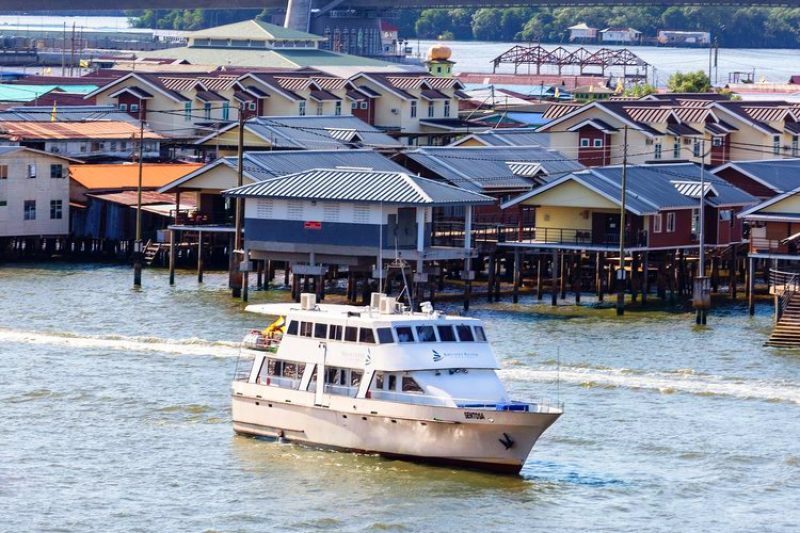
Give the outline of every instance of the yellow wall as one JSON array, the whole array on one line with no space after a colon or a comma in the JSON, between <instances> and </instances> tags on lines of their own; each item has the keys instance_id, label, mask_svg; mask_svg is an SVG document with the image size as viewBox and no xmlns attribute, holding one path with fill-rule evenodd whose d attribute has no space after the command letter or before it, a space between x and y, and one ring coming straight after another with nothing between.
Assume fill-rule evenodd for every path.
<instances>
[{"instance_id":1,"label":"yellow wall","mask_svg":"<svg viewBox=\"0 0 800 533\"><path fill-rule=\"evenodd\" d=\"M592 224L591 211L583 208L565 207L541 207L536 209L535 214L537 228L564 228L584 230L592 230ZM586 217L582 216L581 213L588 213Z\"/></svg>"},{"instance_id":2,"label":"yellow wall","mask_svg":"<svg viewBox=\"0 0 800 533\"><path fill-rule=\"evenodd\" d=\"M581 206L581 209L587 208L602 209L618 209L617 205L604 197L587 188L581 184L571 180L569 180L560 185L538 195L525 202L526 205L532 205L550 207L564 206L563 207Z\"/></svg>"},{"instance_id":3,"label":"yellow wall","mask_svg":"<svg viewBox=\"0 0 800 533\"><path fill-rule=\"evenodd\" d=\"M785 213L800 214L800 194L793 194L782 200L760 210L763 213Z\"/></svg>"}]
</instances>

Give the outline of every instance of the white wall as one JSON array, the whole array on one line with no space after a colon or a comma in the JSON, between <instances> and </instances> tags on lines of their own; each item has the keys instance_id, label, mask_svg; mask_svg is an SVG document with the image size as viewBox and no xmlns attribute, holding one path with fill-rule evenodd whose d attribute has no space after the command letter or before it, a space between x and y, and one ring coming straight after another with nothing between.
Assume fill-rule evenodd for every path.
<instances>
[{"instance_id":1,"label":"white wall","mask_svg":"<svg viewBox=\"0 0 800 533\"><path fill-rule=\"evenodd\" d=\"M358 223L376 225L387 223L388 215L398 213L398 207L391 205L382 206L383 216L381 218L381 206L346 202L315 202L316 206L309 201L274 200L264 199L245 199L245 217L255 219L316 221L323 222ZM426 207L426 222L430 222L432 218L432 209ZM302 205L302 210L298 209Z\"/></svg>"}]
</instances>

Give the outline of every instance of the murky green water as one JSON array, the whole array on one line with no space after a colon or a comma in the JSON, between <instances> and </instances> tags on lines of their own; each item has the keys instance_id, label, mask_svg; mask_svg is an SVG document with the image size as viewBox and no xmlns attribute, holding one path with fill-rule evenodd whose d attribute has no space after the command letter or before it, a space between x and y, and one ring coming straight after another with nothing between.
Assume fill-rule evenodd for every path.
<instances>
[{"instance_id":1,"label":"murky green water","mask_svg":"<svg viewBox=\"0 0 800 533\"><path fill-rule=\"evenodd\" d=\"M561 398L567 411L536 446L520 477L504 477L310 449L233 436L229 416L229 386L241 333L264 320L244 313L225 291L226 276L211 274L200 287L188 273L171 289L163 272L145 271L143 291L130 290L131 272L122 266L2 266L0 276L0 530L135 531L399 530L404 531L648 530L653 531L797 531L800 514L800 354L761 347L770 330L770 310L765 303L754 319L747 316L744 304L715 310L706 329L695 329L690 313L630 312L621 320L610 310L563 307L556 312L527 298L522 304L477 305L471 313L485 320L503 367L501 376L519 399ZM254 293L253 302L285 297L278 293Z\"/></svg>"}]
</instances>

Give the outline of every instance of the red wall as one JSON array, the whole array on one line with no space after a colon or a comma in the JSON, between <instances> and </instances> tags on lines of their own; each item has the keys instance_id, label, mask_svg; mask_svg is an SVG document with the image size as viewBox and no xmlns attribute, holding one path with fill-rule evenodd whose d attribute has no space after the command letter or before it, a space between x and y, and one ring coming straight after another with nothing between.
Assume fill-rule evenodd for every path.
<instances>
[{"instance_id":1,"label":"red wall","mask_svg":"<svg viewBox=\"0 0 800 533\"><path fill-rule=\"evenodd\" d=\"M366 100L368 108L366 109L361 109L361 102L357 102L358 106L356 109L352 109L352 114L359 119L372 125L374 125L374 107L370 98Z\"/></svg>"},{"instance_id":2,"label":"red wall","mask_svg":"<svg viewBox=\"0 0 800 533\"><path fill-rule=\"evenodd\" d=\"M752 195L763 199L770 198L778 194L771 189L755 181L736 170L732 168L728 168L714 174L726 181Z\"/></svg>"},{"instance_id":3,"label":"red wall","mask_svg":"<svg viewBox=\"0 0 800 533\"><path fill-rule=\"evenodd\" d=\"M714 146L712 141L710 153L711 165L721 165L729 161L730 157L730 136L724 136L721 146Z\"/></svg>"},{"instance_id":4,"label":"red wall","mask_svg":"<svg viewBox=\"0 0 800 533\"><path fill-rule=\"evenodd\" d=\"M579 129L578 136L578 159L580 163L586 166L601 166L610 164L610 136L589 126ZM592 148L595 139L599 139L603 141L603 148ZM581 147L582 139L588 139L590 147Z\"/></svg>"},{"instance_id":5,"label":"red wall","mask_svg":"<svg viewBox=\"0 0 800 533\"><path fill-rule=\"evenodd\" d=\"M649 237L650 247L671 247L686 246L696 244L696 241L692 237L691 227L692 209L682 209L684 210L666 211L662 211L662 231L658 233L653 232L653 227L654 221L652 216L650 219L648 231ZM667 212L675 213L675 232L667 232Z\"/></svg>"},{"instance_id":6,"label":"red wall","mask_svg":"<svg viewBox=\"0 0 800 533\"><path fill-rule=\"evenodd\" d=\"M119 104L127 104L128 114L137 119L140 117L140 112L131 112L130 109L131 104L136 104L141 106L143 119L144 117L145 121L147 117L147 100L142 100L128 93L124 93L119 95L117 99Z\"/></svg>"}]
</instances>

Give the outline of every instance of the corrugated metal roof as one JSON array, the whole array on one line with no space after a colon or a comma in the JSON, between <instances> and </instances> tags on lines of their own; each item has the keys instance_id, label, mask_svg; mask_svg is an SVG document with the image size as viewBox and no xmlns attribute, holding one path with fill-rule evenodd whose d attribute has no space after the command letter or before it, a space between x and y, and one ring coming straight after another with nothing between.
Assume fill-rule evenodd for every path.
<instances>
[{"instance_id":1,"label":"corrugated metal roof","mask_svg":"<svg viewBox=\"0 0 800 533\"><path fill-rule=\"evenodd\" d=\"M473 137L486 144L492 146L535 146L548 147L550 140L550 135L545 133L538 133L530 129L517 130L503 128L505 129L495 129L483 132L473 134Z\"/></svg>"},{"instance_id":2,"label":"corrugated metal roof","mask_svg":"<svg viewBox=\"0 0 800 533\"><path fill-rule=\"evenodd\" d=\"M781 160L747 161L739 161L731 163L730 166L756 178L757 180L766 184L780 194L800 187L800 159L783 159Z\"/></svg>"},{"instance_id":3,"label":"corrugated metal roof","mask_svg":"<svg viewBox=\"0 0 800 533\"><path fill-rule=\"evenodd\" d=\"M553 178L572 172L583 169L583 165L569 158L560 152L537 146L514 147L504 146L491 146L489 147L425 147L405 153L407 157L430 171L431 177L439 177L458 187L474 191L529 190L534 184L531 179L515 175L507 165L506 161L540 163L545 172Z\"/></svg>"},{"instance_id":4,"label":"corrugated metal roof","mask_svg":"<svg viewBox=\"0 0 800 533\"><path fill-rule=\"evenodd\" d=\"M102 190L135 188L138 184L138 164L85 164L71 166L69 170L70 177L84 187L91 190ZM161 187L204 166L202 164L150 163L143 163L142 184L144 188L156 188Z\"/></svg>"},{"instance_id":5,"label":"corrugated metal roof","mask_svg":"<svg viewBox=\"0 0 800 533\"><path fill-rule=\"evenodd\" d=\"M506 164L514 175L532 178L541 173L542 169L541 164L530 162L506 162Z\"/></svg>"},{"instance_id":6,"label":"corrugated metal roof","mask_svg":"<svg viewBox=\"0 0 800 533\"><path fill-rule=\"evenodd\" d=\"M64 106L58 105L56 109L56 122L73 122L104 120L138 123L133 117L125 112L121 112L115 105L86 105ZM29 122L50 122L52 118L52 106L26 106L24 107L15 107L0 111L0 122L14 121Z\"/></svg>"},{"instance_id":7,"label":"corrugated metal roof","mask_svg":"<svg viewBox=\"0 0 800 533\"><path fill-rule=\"evenodd\" d=\"M263 198L288 198L310 200L321 200L396 204L405 205L465 205L494 203L494 199L442 183L401 172L389 172L359 169L329 169L321 168L251 184L228 191L224 194L231 196Z\"/></svg>"},{"instance_id":8,"label":"corrugated metal roof","mask_svg":"<svg viewBox=\"0 0 800 533\"><path fill-rule=\"evenodd\" d=\"M118 139L129 140L139 137L139 127L129 122L107 121L79 122L51 122L38 121L34 122L6 122L0 123L0 135L7 136L14 141L33 140L98 140L107 139L114 140ZM164 137L149 130L145 130L145 138L149 140L157 140L164 139Z\"/></svg>"},{"instance_id":9,"label":"corrugated metal roof","mask_svg":"<svg viewBox=\"0 0 800 533\"><path fill-rule=\"evenodd\" d=\"M406 172L405 168L392 160L370 149L336 150L320 150L273 151L265 152L246 152L245 157L245 170L256 179L263 180L304 171L311 168L360 167L383 171L398 172ZM236 158L226 158L226 165L236 168Z\"/></svg>"},{"instance_id":10,"label":"corrugated metal roof","mask_svg":"<svg viewBox=\"0 0 800 533\"><path fill-rule=\"evenodd\" d=\"M311 150L312 149L348 149L353 147L345 145L353 139L345 140L345 136L339 132L346 130L358 132L358 137L364 146L374 147L397 148L402 146L400 142L374 127L351 115L333 116L327 115L299 116L257 117L247 121L247 129L275 147Z\"/></svg>"},{"instance_id":11,"label":"corrugated metal roof","mask_svg":"<svg viewBox=\"0 0 800 533\"><path fill-rule=\"evenodd\" d=\"M45 94L57 89L67 93L76 94L87 94L97 89L97 85L38 85L16 84L0 84L0 102L30 102Z\"/></svg>"},{"instance_id":12,"label":"corrugated metal roof","mask_svg":"<svg viewBox=\"0 0 800 533\"><path fill-rule=\"evenodd\" d=\"M673 185L679 193L692 198L699 199L701 196L701 189L703 192L703 196L707 196L711 193L715 195L718 195L712 184L708 182L704 182L701 187L701 182L685 181L672 181Z\"/></svg>"}]
</instances>

